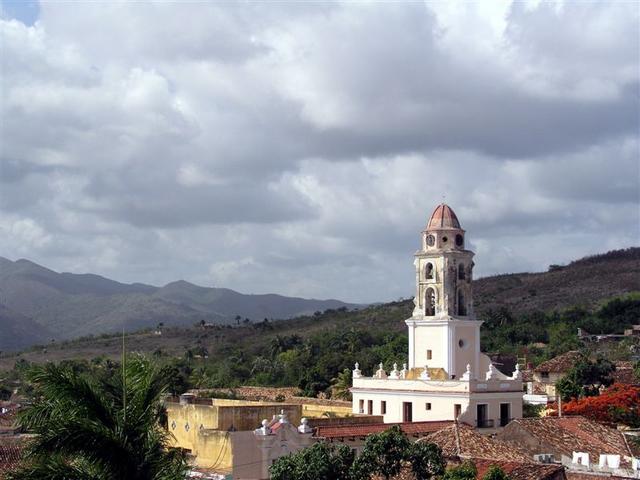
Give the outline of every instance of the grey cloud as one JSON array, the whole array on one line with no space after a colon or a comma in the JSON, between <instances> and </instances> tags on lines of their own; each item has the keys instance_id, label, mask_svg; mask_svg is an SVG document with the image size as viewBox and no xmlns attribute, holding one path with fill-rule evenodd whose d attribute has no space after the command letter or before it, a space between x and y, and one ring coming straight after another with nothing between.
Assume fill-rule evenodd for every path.
<instances>
[{"instance_id":1,"label":"grey cloud","mask_svg":"<svg viewBox=\"0 0 640 480\"><path fill-rule=\"evenodd\" d=\"M444 193L467 229L480 274L540 268L585 254L638 242L638 45L624 40L638 34L637 12L627 4L564 4L563 11L545 2L532 9L515 2L506 13L504 31L493 31L470 5L463 20L438 13L439 4L194 4L92 3L69 7L51 2L43 4L40 21L30 29L16 22L2 22L3 82L0 182L0 255L28 257L59 270L92 271L124 280L161 284L177 278L245 290L376 302L412 294L412 256L428 214Z\"/></svg>"}]
</instances>

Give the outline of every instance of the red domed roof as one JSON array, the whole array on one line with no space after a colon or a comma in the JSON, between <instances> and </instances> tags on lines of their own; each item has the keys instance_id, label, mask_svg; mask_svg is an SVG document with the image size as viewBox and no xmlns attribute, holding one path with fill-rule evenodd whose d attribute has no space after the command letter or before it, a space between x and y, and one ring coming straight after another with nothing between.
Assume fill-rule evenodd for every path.
<instances>
[{"instance_id":1,"label":"red domed roof","mask_svg":"<svg viewBox=\"0 0 640 480\"><path fill-rule=\"evenodd\" d=\"M427 225L427 229L437 229L448 228L461 229L459 221L453 210L447 205L443 203L436 207L431 216Z\"/></svg>"}]
</instances>

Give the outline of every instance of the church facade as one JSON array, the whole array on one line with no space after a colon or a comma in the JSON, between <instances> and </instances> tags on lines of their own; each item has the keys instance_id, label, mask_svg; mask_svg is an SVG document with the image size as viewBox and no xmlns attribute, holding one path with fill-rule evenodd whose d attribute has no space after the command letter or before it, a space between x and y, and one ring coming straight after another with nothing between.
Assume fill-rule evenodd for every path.
<instances>
[{"instance_id":1,"label":"church facade","mask_svg":"<svg viewBox=\"0 0 640 480\"><path fill-rule=\"evenodd\" d=\"M353 372L353 414L383 415L385 423L450 420L457 420L482 429L499 429L513 419L522 417L522 377L518 369L509 377L496 369L487 355L480 351L480 322L475 318L471 284L473 272L473 252L465 248L466 241L465 234L456 215L448 205L442 203L434 210L421 237L421 247L415 254L416 290L412 317L406 320L409 344L407 361L400 370L396 364L388 372L381 363L371 377L364 376L357 363Z\"/></svg>"}]
</instances>

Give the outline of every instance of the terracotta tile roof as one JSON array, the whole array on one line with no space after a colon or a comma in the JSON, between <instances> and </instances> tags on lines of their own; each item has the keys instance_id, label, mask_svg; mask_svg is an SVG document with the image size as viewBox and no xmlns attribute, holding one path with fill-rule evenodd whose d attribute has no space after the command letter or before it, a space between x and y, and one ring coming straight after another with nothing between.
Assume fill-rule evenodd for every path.
<instances>
[{"instance_id":1,"label":"terracotta tile roof","mask_svg":"<svg viewBox=\"0 0 640 480\"><path fill-rule=\"evenodd\" d=\"M539 464L520 462L510 462L481 459L472 459L473 463L476 465L477 471L476 479L482 479L490 467L495 465L501 468L507 475L510 480L565 480L565 470L561 465ZM409 465L405 465L402 470L398 475L392 477L392 480L417 480ZM374 475L371 480L384 480L384 476ZM447 465L451 467L457 466L458 462L454 462ZM592 477L588 480L597 480Z\"/></svg>"},{"instance_id":2,"label":"terracotta tile roof","mask_svg":"<svg viewBox=\"0 0 640 480\"><path fill-rule=\"evenodd\" d=\"M506 442L492 439L487 436L479 434L475 429L468 425L460 423L456 423L437 432L430 434L426 438L419 440L437 444L441 448L445 458L467 458L484 459L506 461L529 462L533 461L532 457L516 448L513 444Z\"/></svg>"},{"instance_id":3,"label":"terracotta tile roof","mask_svg":"<svg viewBox=\"0 0 640 480\"><path fill-rule=\"evenodd\" d=\"M533 381L533 371L530 369L526 369L521 371L522 377L522 381L524 382L528 382Z\"/></svg>"},{"instance_id":4,"label":"terracotta tile roof","mask_svg":"<svg viewBox=\"0 0 640 480\"><path fill-rule=\"evenodd\" d=\"M16 432L20 429L17 423L17 410L12 410L8 412L0 415L0 432Z\"/></svg>"},{"instance_id":5,"label":"terracotta tile roof","mask_svg":"<svg viewBox=\"0 0 640 480\"><path fill-rule=\"evenodd\" d=\"M22 453L22 448L18 446L10 445L0 445L0 473L5 472L11 469L16 467L20 461Z\"/></svg>"},{"instance_id":6,"label":"terracotta tile roof","mask_svg":"<svg viewBox=\"0 0 640 480\"><path fill-rule=\"evenodd\" d=\"M566 471L567 480L602 480L603 478L610 479L617 479L630 478L628 477L622 477L614 475L609 476L605 476L587 472Z\"/></svg>"},{"instance_id":7,"label":"terracotta tile roof","mask_svg":"<svg viewBox=\"0 0 640 480\"><path fill-rule=\"evenodd\" d=\"M524 462L502 461L498 461L483 459L474 459L473 461L477 469L477 479L482 479L492 465L498 466L505 472L510 480L548 480L558 478L565 479L564 467L560 465L546 464L539 464Z\"/></svg>"},{"instance_id":8,"label":"terracotta tile roof","mask_svg":"<svg viewBox=\"0 0 640 480\"><path fill-rule=\"evenodd\" d=\"M374 424L351 424L335 426L320 426L316 428L315 436L322 438L331 438L360 437L382 432L390 428L395 425L399 425L403 432L408 435L422 435L438 431L451 425L452 421L433 421L431 422L382 423Z\"/></svg>"},{"instance_id":9,"label":"terracotta tile roof","mask_svg":"<svg viewBox=\"0 0 640 480\"><path fill-rule=\"evenodd\" d=\"M427 225L427 229L450 228L460 229L461 227L458 218L452 209L444 203L437 206L433 212Z\"/></svg>"},{"instance_id":10,"label":"terracotta tile roof","mask_svg":"<svg viewBox=\"0 0 640 480\"><path fill-rule=\"evenodd\" d=\"M578 361L584 358L583 354L578 351L570 351L555 357L545 362L544 362L534 369L535 372L564 373L571 369L576 363Z\"/></svg>"},{"instance_id":11,"label":"terracotta tile roof","mask_svg":"<svg viewBox=\"0 0 640 480\"><path fill-rule=\"evenodd\" d=\"M640 380L635 377L634 366L632 362L623 361L619 361L615 363L616 370L613 372L612 377L614 379L614 383L635 384L640 384Z\"/></svg>"},{"instance_id":12,"label":"terracotta tile roof","mask_svg":"<svg viewBox=\"0 0 640 480\"><path fill-rule=\"evenodd\" d=\"M581 416L570 416L568 417L548 417L515 419L498 435L503 439L507 440L512 432L519 428L528 432L545 451L537 453L552 453L558 457L564 455L571 457L574 452L588 452L591 459L597 460L600 454L607 454L620 455L624 464L624 456L631 458L632 454L622 432Z\"/></svg>"}]
</instances>

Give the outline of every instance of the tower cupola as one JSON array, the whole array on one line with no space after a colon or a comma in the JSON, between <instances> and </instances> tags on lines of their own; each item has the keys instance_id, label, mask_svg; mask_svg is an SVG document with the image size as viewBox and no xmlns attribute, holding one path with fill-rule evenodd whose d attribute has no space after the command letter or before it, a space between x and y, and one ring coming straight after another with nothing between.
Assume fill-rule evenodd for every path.
<instances>
[{"instance_id":1,"label":"tower cupola","mask_svg":"<svg viewBox=\"0 0 640 480\"><path fill-rule=\"evenodd\" d=\"M465 232L461 227L460 223L454 211L446 204L442 203L436 207L430 217L426 227L423 233L423 241L422 245L423 251L427 251L437 249L448 250L452 249L463 250L465 244L464 240Z\"/></svg>"}]
</instances>

